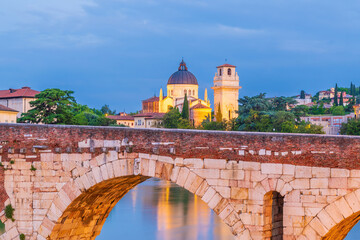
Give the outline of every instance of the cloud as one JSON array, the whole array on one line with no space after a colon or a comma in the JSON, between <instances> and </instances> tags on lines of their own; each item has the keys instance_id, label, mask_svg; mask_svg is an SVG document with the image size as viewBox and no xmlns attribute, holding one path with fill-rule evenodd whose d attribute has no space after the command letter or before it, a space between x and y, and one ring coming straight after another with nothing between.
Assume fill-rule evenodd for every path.
<instances>
[{"instance_id":1,"label":"cloud","mask_svg":"<svg viewBox=\"0 0 360 240\"><path fill-rule=\"evenodd\" d=\"M91 34L77 35L73 35L67 34L69 35L41 35L34 38L30 40L29 44L34 47L41 48L74 48L91 47L95 47L101 45L106 42L106 40L98 36Z\"/></svg>"},{"instance_id":2,"label":"cloud","mask_svg":"<svg viewBox=\"0 0 360 240\"><path fill-rule=\"evenodd\" d=\"M54 24L74 18L83 17L87 15L86 9L90 7L95 7L97 6L94 0L63 0L59 1L55 0L18 0L14 1L0 0L0 32L4 32L18 30L24 27L44 25Z\"/></svg>"},{"instance_id":3,"label":"cloud","mask_svg":"<svg viewBox=\"0 0 360 240\"><path fill-rule=\"evenodd\" d=\"M218 34L219 32L223 34L237 36L251 36L260 34L264 34L266 32L263 30L255 29L251 29L239 27L231 26L220 24L219 24L214 27L214 29Z\"/></svg>"}]
</instances>

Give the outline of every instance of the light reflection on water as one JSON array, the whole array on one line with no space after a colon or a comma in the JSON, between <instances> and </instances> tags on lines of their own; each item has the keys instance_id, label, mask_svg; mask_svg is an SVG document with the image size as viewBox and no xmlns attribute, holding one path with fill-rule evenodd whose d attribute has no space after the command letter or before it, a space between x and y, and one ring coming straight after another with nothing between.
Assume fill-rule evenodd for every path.
<instances>
[{"instance_id":1,"label":"light reflection on water","mask_svg":"<svg viewBox=\"0 0 360 240\"><path fill-rule=\"evenodd\" d=\"M200 198L175 184L157 179L150 179L138 185L122 198L110 213L97 240L121 239L174 240L233 240L234 238L230 232L230 228L223 223L220 219Z\"/></svg>"}]
</instances>

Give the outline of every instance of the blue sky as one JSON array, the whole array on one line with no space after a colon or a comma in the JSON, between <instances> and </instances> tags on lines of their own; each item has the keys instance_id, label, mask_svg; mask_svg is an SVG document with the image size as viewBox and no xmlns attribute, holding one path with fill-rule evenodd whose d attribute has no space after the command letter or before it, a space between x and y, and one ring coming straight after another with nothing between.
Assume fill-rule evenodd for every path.
<instances>
[{"instance_id":1,"label":"blue sky","mask_svg":"<svg viewBox=\"0 0 360 240\"><path fill-rule=\"evenodd\" d=\"M280 0L229 0L217 1L181 0L102 0L18 0L14 1L0 0L0 89L14 88L28 86L40 90L53 87L74 90L78 102L94 107L100 107L105 103L119 111L134 111L141 108L141 100L157 94L160 87L166 88L167 79L176 70L182 56L187 63L190 71L194 73L200 85L200 94L207 86L211 100L212 94L211 86L216 67L228 59L228 63L236 65L241 84L240 96L249 95L265 92L270 96L291 95L298 94L302 88L310 93L329 88L336 83L347 87L351 81L360 86L360 47L359 43L360 27L360 1L349 0L345 3L340 1Z\"/></svg>"}]
</instances>

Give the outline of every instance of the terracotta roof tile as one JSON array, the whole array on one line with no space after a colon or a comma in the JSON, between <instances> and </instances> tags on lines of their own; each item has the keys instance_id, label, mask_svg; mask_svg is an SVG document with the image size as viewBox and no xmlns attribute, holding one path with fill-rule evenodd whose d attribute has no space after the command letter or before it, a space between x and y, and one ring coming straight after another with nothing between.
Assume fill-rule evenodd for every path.
<instances>
[{"instance_id":1,"label":"terracotta roof tile","mask_svg":"<svg viewBox=\"0 0 360 240\"><path fill-rule=\"evenodd\" d=\"M20 89L14 89L4 90L0 90L0 99L7 98L14 98L29 97L34 98L36 94L38 94L41 92L32 89L29 87L23 87Z\"/></svg>"},{"instance_id":2,"label":"terracotta roof tile","mask_svg":"<svg viewBox=\"0 0 360 240\"><path fill-rule=\"evenodd\" d=\"M200 103L197 104L190 108L193 109L198 109L202 108L207 109L211 109L211 108L207 106Z\"/></svg>"},{"instance_id":3,"label":"terracotta roof tile","mask_svg":"<svg viewBox=\"0 0 360 240\"><path fill-rule=\"evenodd\" d=\"M140 113L142 114L137 114L133 116L136 117L140 117L151 118L155 118L159 119L160 118L164 118L162 117L166 114L164 113Z\"/></svg>"},{"instance_id":4,"label":"terracotta roof tile","mask_svg":"<svg viewBox=\"0 0 360 240\"><path fill-rule=\"evenodd\" d=\"M134 120L134 117L131 115L122 116L118 115L110 115L108 116L107 117L107 118L115 120Z\"/></svg>"},{"instance_id":5,"label":"terracotta roof tile","mask_svg":"<svg viewBox=\"0 0 360 240\"><path fill-rule=\"evenodd\" d=\"M236 66L228 64L222 64L224 65L217 66L217 68L226 67L236 67Z\"/></svg>"},{"instance_id":6,"label":"terracotta roof tile","mask_svg":"<svg viewBox=\"0 0 360 240\"><path fill-rule=\"evenodd\" d=\"M19 112L17 110L10 108L9 108L5 106L0 104L0 111L6 111L15 112Z\"/></svg>"}]
</instances>

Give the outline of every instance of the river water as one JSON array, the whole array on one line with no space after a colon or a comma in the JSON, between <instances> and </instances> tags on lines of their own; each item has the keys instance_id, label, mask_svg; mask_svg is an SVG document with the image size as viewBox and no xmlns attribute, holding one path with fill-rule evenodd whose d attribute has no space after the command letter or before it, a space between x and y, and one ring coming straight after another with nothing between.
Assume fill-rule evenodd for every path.
<instances>
[{"instance_id":1,"label":"river water","mask_svg":"<svg viewBox=\"0 0 360 240\"><path fill-rule=\"evenodd\" d=\"M149 179L128 192L118 203L110 213L97 240L114 240L118 239L135 240L141 239L152 240L231 240L234 239L228 226L223 223L220 219L200 198L175 184L169 182L156 179Z\"/></svg>"}]
</instances>

